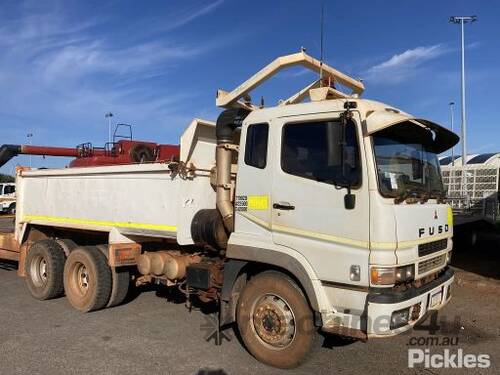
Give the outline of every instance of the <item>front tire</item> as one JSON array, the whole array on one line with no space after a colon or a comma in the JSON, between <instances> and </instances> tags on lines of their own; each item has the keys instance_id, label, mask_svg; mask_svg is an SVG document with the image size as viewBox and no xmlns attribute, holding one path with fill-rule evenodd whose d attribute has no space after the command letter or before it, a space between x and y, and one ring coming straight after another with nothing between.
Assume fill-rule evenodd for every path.
<instances>
[{"instance_id":1,"label":"front tire","mask_svg":"<svg viewBox=\"0 0 500 375\"><path fill-rule=\"evenodd\" d=\"M64 269L64 289L68 300L72 306L79 311L86 312L97 310L104 308L108 302L111 293L112 283L111 271L107 263L107 258L95 247L89 246L87 247L78 247L71 252L66 262Z\"/></svg>"},{"instance_id":2,"label":"front tire","mask_svg":"<svg viewBox=\"0 0 500 375\"><path fill-rule=\"evenodd\" d=\"M272 366L282 368L295 368L305 360L311 349L317 334L313 321L313 313L304 295L301 290L292 279L282 273L270 271L258 275L251 279L244 289L239 300L237 308L237 324L242 339L250 353L260 361Z\"/></svg>"},{"instance_id":3,"label":"front tire","mask_svg":"<svg viewBox=\"0 0 500 375\"><path fill-rule=\"evenodd\" d=\"M65 255L61 246L55 241L51 239L45 239L36 242L31 246L27 255L25 263L26 279L26 284L29 291L33 297L39 300L46 300L55 298L60 296L64 293L63 280L63 272L65 261Z\"/></svg>"}]
</instances>

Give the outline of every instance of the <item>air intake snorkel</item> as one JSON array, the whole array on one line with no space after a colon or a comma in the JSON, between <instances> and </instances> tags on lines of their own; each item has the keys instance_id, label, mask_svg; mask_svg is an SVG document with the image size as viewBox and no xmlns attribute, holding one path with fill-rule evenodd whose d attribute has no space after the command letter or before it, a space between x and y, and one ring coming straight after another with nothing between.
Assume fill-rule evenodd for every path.
<instances>
[{"instance_id":1,"label":"air intake snorkel","mask_svg":"<svg viewBox=\"0 0 500 375\"><path fill-rule=\"evenodd\" d=\"M234 228L233 215L234 217L234 208L231 199L231 170L232 154L233 150L232 145L235 130L242 125L244 118L248 115L249 111L241 108L232 108L223 111L217 119L216 126L216 136L217 140L216 157L217 178L216 187L216 206L222 217L226 229L230 234Z\"/></svg>"},{"instance_id":2,"label":"air intake snorkel","mask_svg":"<svg viewBox=\"0 0 500 375\"><path fill-rule=\"evenodd\" d=\"M216 154L216 209L203 209L197 212L193 218L191 228L191 234L194 242L199 245L206 245L216 250L224 250L227 246L228 236L234 229L234 208L231 199L231 174L232 154L235 149L234 140L234 132L242 123L249 111L239 108L231 108L220 113L216 123L216 137L217 141Z\"/></svg>"}]
</instances>

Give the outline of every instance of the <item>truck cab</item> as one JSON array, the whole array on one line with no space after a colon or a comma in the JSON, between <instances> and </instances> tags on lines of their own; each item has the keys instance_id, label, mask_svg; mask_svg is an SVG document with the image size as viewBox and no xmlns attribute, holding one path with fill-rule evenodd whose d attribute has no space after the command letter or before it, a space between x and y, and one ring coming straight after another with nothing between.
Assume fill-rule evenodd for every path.
<instances>
[{"instance_id":1,"label":"truck cab","mask_svg":"<svg viewBox=\"0 0 500 375\"><path fill-rule=\"evenodd\" d=\"M458 140L454 134L432 122L415 118L383 103L362 99L335 99L252 111L245 119L242 126L235 197L235 229L229 240L227 256L275 263L284 267L302 269L296 273L307 275L312 301L317 307L325 331L367 338L393 335L408 329L425 316L428 311L439 309L449 301L453 272L448 266L451 257L453 224L451 209L445 202L437 155Z\"/></svg>"}]
</instances>

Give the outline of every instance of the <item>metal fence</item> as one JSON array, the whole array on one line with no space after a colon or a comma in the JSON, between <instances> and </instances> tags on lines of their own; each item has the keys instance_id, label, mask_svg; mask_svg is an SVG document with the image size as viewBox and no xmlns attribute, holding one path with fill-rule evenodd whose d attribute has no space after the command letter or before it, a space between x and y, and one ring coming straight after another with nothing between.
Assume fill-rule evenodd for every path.
<instances>
[{"instance_id":1,"label":"metal fence","mask_svg":"<svg viewBox=\"0 0 500 375\"><path fill-rule=\"evenodd\" d=\"M464 166L441 166L444 187L447 192L447 198L455 213L460 214L476 215L495 222L499 216L499 196L500 170L498 167L479 165L468 165Z\"/></svg>"}]
</instances>

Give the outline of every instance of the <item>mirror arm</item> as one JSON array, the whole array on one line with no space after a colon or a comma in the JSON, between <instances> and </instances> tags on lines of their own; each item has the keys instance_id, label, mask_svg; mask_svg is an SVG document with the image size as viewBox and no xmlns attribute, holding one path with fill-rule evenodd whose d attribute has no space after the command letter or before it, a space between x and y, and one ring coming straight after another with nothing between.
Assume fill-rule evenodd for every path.
<instances>
[{"instance_id":1,"label":"mirror arm","mask_svg":"<svg viewBox=\"0 0 500 375\"><path fill-rule=\"evenodd\" d=\"M344 186L347 190L347 194L344 196L344 204L346 209L354 209L355 205L355 197L352 193L352 183L351 179L347 177L346 168L345 156L346 136L346 129L348 125L352 118L352 113L350 110L351 107L347 101L345 108L347 109L340 115L341 121L341 138L340 143L341 153L341 157L342 179L346 182Z\"/></svg>"}]
</instances>

